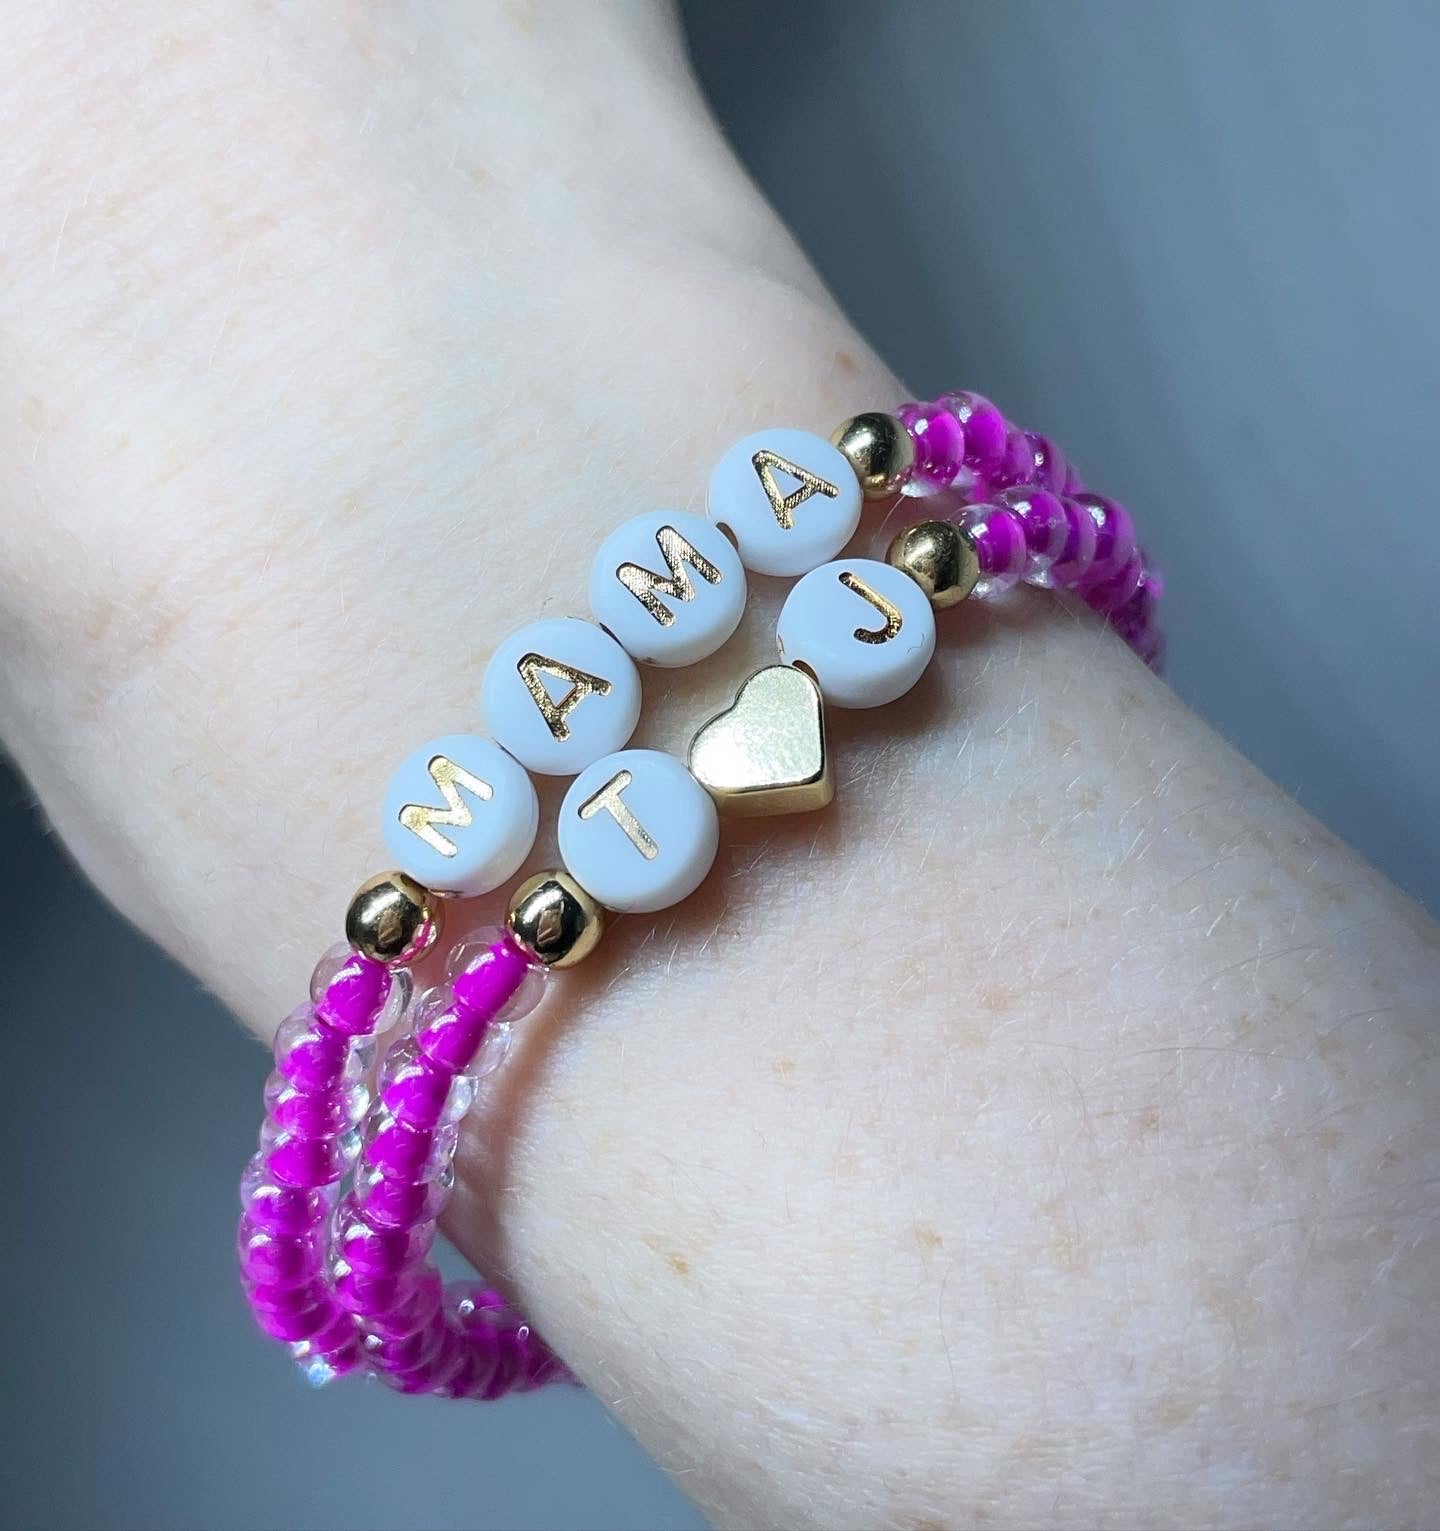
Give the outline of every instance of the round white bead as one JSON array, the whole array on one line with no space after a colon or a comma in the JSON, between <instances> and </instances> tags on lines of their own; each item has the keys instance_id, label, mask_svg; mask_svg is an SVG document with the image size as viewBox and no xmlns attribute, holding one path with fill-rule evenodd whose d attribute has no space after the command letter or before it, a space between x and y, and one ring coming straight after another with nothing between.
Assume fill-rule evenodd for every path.
<instances>
[{"instance_id":1,"label":"round white bead","mask_svg":"<svg viewBox=\"0 0 1440 1531\"><path fill-rule=\"evenodd\" d=\"M495 889L520 868L534 844L540 815L537 795L528 773L508 754L488 738L466 735L437 737L409 756L392 776L384 799L383 832L389 852L397 866L427 888L472 897Z\"/></svg>"},{"instance_id":2,"label":"round white bead","mask_svg":"<svg viewBox=\"0 0 1440 1531\"><path fill-rule=\"evenodd\" d=\"M596 901L615 911L634 913L653 912L682 900L701 883L712 865L718 848L718 812L712 799L677 758L660 751L635 749L612 754L588 767L568 789L559 816L559 848L567 870Z\"/></svg>"},{"instance_id":3,"label":"round white bead","mask_svg":"<svg viewBox=\"0 0 1440 1531\"><path fill-rule=\"evenodd\" d=\"M859 481L845 456L824 438L795 429L771 429L752 434L734 445L714 468L708 488L707 513L710 520L732 532L745 567L759 573L784 576L803 574L839 553L853 536L860 519L863 497Z\"/></svg>"},{"instance_id":4,"label":"round white bead","mask_svg":"<svg viewBox=\"0 0 1440 1531\"><path fill-rule=\"evenodd\" d=\"M732 635L743 614L746 597L745 571L736 549L720 530L694 513L652 512L634 517L615 530L602 545L590 572L589 595L592 613L638 661L661 666L687 666L713 653Z\"/></svg>"},{"instance_id":5,"label":"round white bead","mask_svg":"<svg viewBox=\"0 0 1440 1531\"><path fill-rule=\"evenodd\" d=\"M904 572L872 559L834 561L805 575L792 589L783 606L777 626L781 654L787 663L803 665L813 673L827 702L849 709L889 703L909 690L919 678L934 653L936 634L934 611L920 586Z\"/></svg>"},{"instance_id":6,"label":"round white bead","mask_svg":"<svg viewBox=\"0 0 1440 1531\"><path fill-rule=\"evenodd\" d=\"M637 723L642 697L638 670L624 649L596 625L574 617L536 621L512 634L495 651L482 682L481 701L486 723L494 737L527 768L546 775L575 774L597 759L624 746Z\"/></svg>"}]
</instances>

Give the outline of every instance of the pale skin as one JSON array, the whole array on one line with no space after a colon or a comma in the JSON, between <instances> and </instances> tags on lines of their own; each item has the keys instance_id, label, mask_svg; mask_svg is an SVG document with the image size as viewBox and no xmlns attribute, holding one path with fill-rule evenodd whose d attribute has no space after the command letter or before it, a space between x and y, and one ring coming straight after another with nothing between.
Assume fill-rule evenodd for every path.
<instances>
[{"instance_id":1,"label":"pale skin","mask_svg":"<svg viewBox=\"0 0 1440 1531\"><path fill-rule=\"evenodd\" d=\"M470 1146L448 1231L503 1279L576 1370L720 1524L752 1526L1352 1526L1433 1524L1437 1495L1437 936L1430 920L1217 738L1089 618L1029 591L1003 609L946 613L934 669L902 704L834 719L839 799L825 814L731 826L712 879L680 909L617 923L594 959L556 984ZM384 865L375 812L390 767L423 738L476 725L475 692L487 654L521 618L583 611L590 554L617 521L651 506L696 506L710 463L744 430L772 422L818 429L904 393L850 329L706 119L669 13L651 6L133 4L12 9L0 106L0 605L2 734L60 835L101 889L264 1035L293 1004L359 880ZM647 675L642 741L677 749L769 653L779 582L759 581L742 633L703 666Z\"/></svg>"}]
</instances>

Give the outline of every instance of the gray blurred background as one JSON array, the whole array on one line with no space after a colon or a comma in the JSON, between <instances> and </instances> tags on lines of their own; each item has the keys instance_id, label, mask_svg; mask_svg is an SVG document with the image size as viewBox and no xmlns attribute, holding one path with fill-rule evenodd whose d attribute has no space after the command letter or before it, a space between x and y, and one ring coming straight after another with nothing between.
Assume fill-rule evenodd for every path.
<instances>
[{"instance_id":1,"label":"gray blurred background","mask_svg":"<svg viewBox=\"0 0 1440 1531\"><path fill-rule=\"evenodd\" d=\"M1440 534L1432 476L1440 464L1436 60L1440 58L1440 7L1306 3L890 3L868 0L714 0L685 9L702 77L733 140L855 319L920 394L971 385L1061 441L1089 478L1133 505L1170 576L1171 679L1182 695L1301 800L1432 908L1440 888ZM702 1524L676 1488L587 1397L560 1393L478 1410L349 1387L311 1396L251 1329L232 1277L233 1184L254 1134L263 1055L190 981L100 907L29 812L20 785L0 774L0 866L29 896L9 910L4 1148L3 1386L0 1390L0 1524L7 1527L686 1528Z\"/></svg>"}]
</instances>

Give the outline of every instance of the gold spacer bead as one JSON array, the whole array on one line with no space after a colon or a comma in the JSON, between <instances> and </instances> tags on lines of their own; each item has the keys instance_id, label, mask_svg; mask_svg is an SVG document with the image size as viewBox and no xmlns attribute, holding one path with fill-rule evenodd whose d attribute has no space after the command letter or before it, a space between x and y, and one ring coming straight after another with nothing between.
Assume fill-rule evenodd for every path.
<instances>
[{"instance_id":1,"label":"gold spacer bead","mask_svg":"<svg viewBox=\"0 0 1440 1531\"><path fill-rule=\"evenodd\" d=\"M515 941L547 967L564 968L579 963L594 950L604 931L605 911L567 872L558 869L539 873L522 884L512 897L506 923Z\"/></svg>"},{"instance_id":2,"label":"gold spacer bead","mask_svg":"<svg viewBox=\"0 0 1440 1531\"><path fill-rule=\"evenodd\" d=\"M943 609L957 604L970 595L979 577L979 560L973 540L964 529L949 522L929 521L915 524L901 531L892 541L886 555L890 565L906 573L918 583L936 609Z\"/></svg>"},{"instance_id":3,"label":"gold spacer bead","mask_svg":"<svg viewBox=\"0 0 1440 1531\"><path fill-rule=\"evenodd\" d=\"M371 878L363 884L351 900L345 919L345 937L361 954L390 966L409 965L425 954L439 936L442 920L441 909L428 890L402 872L390 871Z\"/></svg>"},{"instance_id":4,"label":"gold spacer bead","mask_svg":"<svg viewBox=\"0 0 1440 1531\"><path fill-rule=\"evenodd\" d=\"M860 483L865 500L888 499L901 491L914 465L914 446L908 431L898 417L878 412L867 412L852 417L841 424L831 436L831 441L848 460Z\"/></svg>"}]
</instances>

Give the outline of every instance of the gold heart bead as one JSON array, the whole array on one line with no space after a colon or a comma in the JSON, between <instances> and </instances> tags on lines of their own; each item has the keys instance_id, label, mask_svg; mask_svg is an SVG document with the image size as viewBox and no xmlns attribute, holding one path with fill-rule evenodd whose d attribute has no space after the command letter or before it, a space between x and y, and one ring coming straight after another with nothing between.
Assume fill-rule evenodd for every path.
<instances>
[{"instance_id":1,"label":"gold heart bead","mask_svg":"<svg viewBox=\"0 0 1440 1531\"><path fill-rule=\"evenodd\" d=\"M716 800L721 810L735 816L769 816L822 808L833 799L822 699L818 686L808 673L779 663L754 672L740 688L732 705L703 725L695 735L689 751L689 770Z\"/></svg>"}]
</instances>

